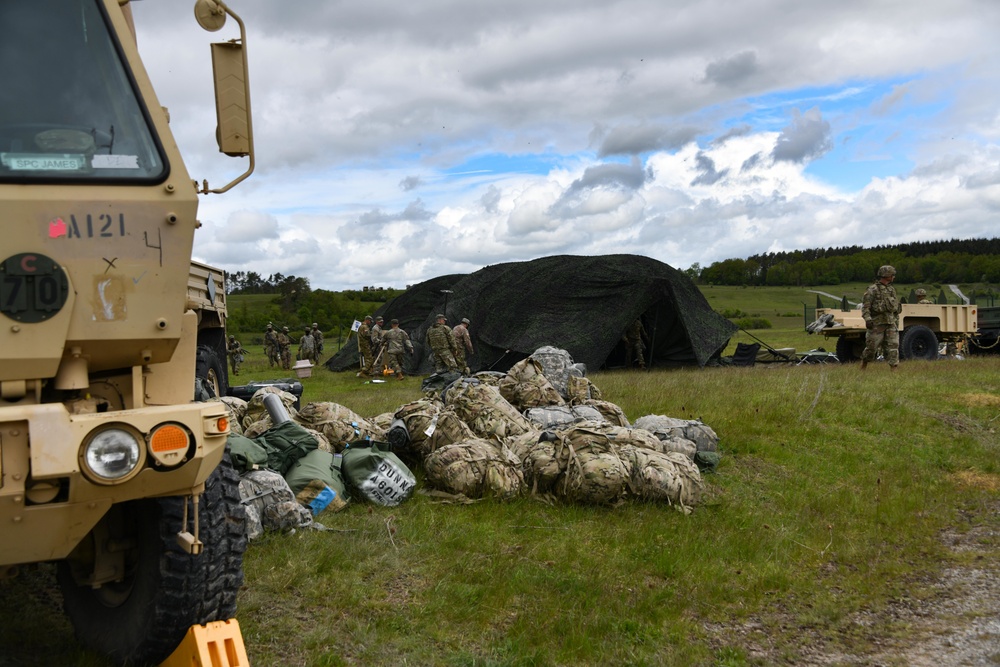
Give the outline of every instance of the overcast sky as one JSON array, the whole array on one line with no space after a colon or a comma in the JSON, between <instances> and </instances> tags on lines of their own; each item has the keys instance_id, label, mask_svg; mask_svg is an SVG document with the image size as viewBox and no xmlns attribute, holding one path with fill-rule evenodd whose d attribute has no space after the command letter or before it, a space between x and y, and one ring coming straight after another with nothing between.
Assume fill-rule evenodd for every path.
<instances>
[{"instance_id":1,"label":"overcast sky","mask_svg":"<svg viewBox=\"0 0 1000 667\"><path fill-rule=\"evenodd\" d=\"M443 274L472 272L489 264L560 254L637 253L681 269L768 251L996 236L1000 193L1000 3L996 0L508 0L492 3L463 0L364 0L229 0L247 25L257 169L249 179L226 194L202 197L196 258L224 268L308 277L313 288L349 289L367 285L401 287ZM245 168L245 162L217 154L208 42L238 36L235 20L215 34L200 30L186 1L146 0L133 4L139 45L193 177L218 188Z\"/></svg>"}]
</instances>

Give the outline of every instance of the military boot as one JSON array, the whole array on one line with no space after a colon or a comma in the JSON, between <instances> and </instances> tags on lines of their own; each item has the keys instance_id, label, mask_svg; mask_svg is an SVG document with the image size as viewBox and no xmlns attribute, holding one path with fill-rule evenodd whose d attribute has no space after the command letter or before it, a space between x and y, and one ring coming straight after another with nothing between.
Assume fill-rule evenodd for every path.
<instances>
[{"instance_id":1,"label":"military boot","mask_svg":"<svg viewBox=\"0 0 1000 667\"><path fill-rule=\"evenodd\" d=\"M395 376L397 380L403 380L405 379L405 375L400 371L399 371L395 373Z\"/></svg>"},{"instance_id":2,"label":"military boot","mask_svg":"<svg viewBox=\"0 0 1000 667\"><path fill-rule=\"evenodd\" d=\"M868 362L864 360L862 360L860 368L862 371L866 369L867 368L867 364Z\"/></svg>"}]
</instances>

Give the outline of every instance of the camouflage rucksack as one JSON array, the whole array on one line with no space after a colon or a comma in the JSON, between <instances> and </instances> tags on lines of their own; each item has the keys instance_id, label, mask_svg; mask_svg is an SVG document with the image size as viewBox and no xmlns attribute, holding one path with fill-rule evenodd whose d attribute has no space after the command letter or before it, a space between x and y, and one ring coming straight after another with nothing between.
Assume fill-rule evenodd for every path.
<instances>
[{"instance_id":1,"label":"camouflage rucksack","mask_svg":"<svg viewBox=\"0 0 1000 667\"><path fill-rule=\"evenodd\" d=\"M540 406L563 405L565 402L560 394L542 372L541 364L529 357L515 364L499 382L498 387L502 396L519 410L523 410Z\"/></svg>"},{"instance_id":2,"label":"camouflage rucksack","mask_svg":"<svg viewBox=\"0 0 1000 667\"><path fill-rule=\"evenodd\" d=\"M718 451L719 436L711 428L699 420L693 420L677 419L662 415L648 415L637 419L634 425L638 428L643 428L652 432L662 439L666 436L678 436L694 442L698 451L707 451L714 452Z\"/></svg>"},{"instance_id":3,"label":"camouflage rucksack","mask_svg":"<svg viewBox=\"0 0 1000 667\"><path fill-rule=\"evenodd\" d=\"M426 479L429 484L453 494L461 494L469 498L495 497L502 500L514 498L522 492L524 485L523 476L517 458L506 449L483 439L473 438L442 447L429 455L425 462Z\"/></svg>"},{"instance_id":4,"label":"camouflage rucksack","mask_svg":"<svg viewBox=\"0 0 1000 667\"><path fill-rule=\"evenodd\" d=\"M602 414L591 406L581 406L555 405L554 406L536 407L525 411L525 417L537 428L541 430L558 429L586 420L599 421L604 421Z\"/></svg>"},{"instance_id":5,"label":"camouflage rucksack","mask_svg":"<svg viewBox=\"0 0 1000 667\"><path fill-rule=\"evenodd\" d=\"M677 453L665 453L629 446L620 447L621 457L628 461L631 468L631 474L629 480L629 491L639 499L658 501L664 500L679 507L686 512L699 501L702 488L701 476L697 467L688 457Z\"/></svg>"},{"instance_id":6,"label":"camouflage rucksack","mask_svg":"<svg viewBox=\"0 0 1000 667\"><path fill-rule=\"evenodd\" d=\"M491 386L499 386L500 381L506 376L506 373L495 371L479 371L471 377L483 384Z\"/></svg>"},{"instance_id":7,"label":"camouflage rucksack","mask_svg":"<svg viewBox=\"0 0 1000 667\"><path fill-rule=\"evenodd\" d=\"M341 451L347 443L362 440L373 440L382 441L386 438L384 431L348 408L333 402L313 402L304 406L293 418L296 422L320 432L330 441L334 451Z\"/></svg>"},{"instance_id":8,"label":"camouflage rucksack","mask_svg":"<svg viewBox=\"0 0 1000 667\"><path fill-rule=\"evenodd\" d=\"M660 437L645 429L634 427L624 427L607 424L594 424L590 426L608 435L617 446L629 445L660 452L675 452L683 454L692 460L696 450L694 442L679 437L664 435Z\"/></svg>"},{"instance_id":9,"label":"camouflage rucksack","mask_svg":"<svg viewBox=\"0 0 1000 667\"><path fill-rule=\"evenodd\" d=\"M472 430L480 438L489 439L495 437L499 439L524 433L533 429L530 423L507 401L501 395L497 388L473 382L458 382L446 391L445 404L452 406L455 412Z\"/></svg>"},{"instance_id":10,"label":"camouflage rucksack","mask_svg":"<svg viewBox=\"0 0 1000 667\"><path fill-rule=\"evenodd\" d=\"M614 425L626 427L630 427L630 422L622 409L617 405L613 403L595 398L591 398L582 402L583 405L587 405L597 410L606 421Z\"/></svg>"},{"instance_id":11,"label":"camouflage rucksack","mask_svg":"<svg viewBox=\"0 0 1000 667\"><path fill-rule=\"evenodd\" d=\"M416 457L421 457L424 449L424 443L429 436L427 430L433 433L436 428L436 418L443 406L439 401L425 398L405 404L395 411L395 418L402 421L408 433L407 451L412 452Z\"/></svg>"},{"instance_id":12,"label":"camouflage rucksack","mask_svg":"<svg viewBox=\"0 0 1000 667\"><path fill-rule=\"evenodd\" d=\"M556 482L555 489L557 494L572 502L587 504L610 504L623 499L627 491L631 469L619 455L617 449L608 436L598 431L585 427L575 426L560 432L568 449L568 453L562 477Z\"/></svg>"},{"instance_id":13,"label":"camouflage rucksack","mask_svg":"<svg viewBox=\"0 0 1000 667\"><path fill-rule=\"evenodd\" d=\"M569 351L550 346L544 346L534 351L530 357L541 366L541 372L563 398L568 398L567 388L568 376L573 375L582 375L579 369L575 367Z\"/></svg>"},{"instance_id":14,"label":"camouflage rucksack","mask_svg":"<svg viewBox=\"0 0 1000 667\"><path fill-rule=\"evenodd\" d=\"M421 456L425 457L437 449L458 442L475 438L475 434L469 426L459 418L452 406L447 406L435 416L427 430L432 431L419 448Z\"/></svg>"},{"instance_id":15,"label":"camouflage rucksack","mask_svg":"<svg viewBox=\"0 0 1000 667\"><path fill-rule=\"evenodd\" d=\"M526 484L532 494L547 493L555 490L556 485L563 473L570 455L570 449L563 438L554 432L541 432L533 431L534 441L517 439L514 443L522 453L515 452L521 459L521 466Z\"/></svg>"},{"instance_id":16,"label":"camouflage rucksack","mask_svg":"<svg viewBox=\"0 0 1000 667\"><path fill-rule=\"evenodd\" d=\"M296 501L291 489L283 477L275 471L264 469L250 471L242 476L239 485L239 491L247 515L247 536L250 541L258 537L266 530L286 531L311 526L313 521L311 512Z\"/></svg>"}]
</instances>

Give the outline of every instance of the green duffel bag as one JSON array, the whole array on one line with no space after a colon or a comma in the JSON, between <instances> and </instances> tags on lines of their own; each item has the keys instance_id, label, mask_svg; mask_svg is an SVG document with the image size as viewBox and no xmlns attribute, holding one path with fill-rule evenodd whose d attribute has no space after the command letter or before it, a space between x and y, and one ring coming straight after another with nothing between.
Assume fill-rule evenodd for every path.
<instances>
[{"instance_id":1,"label":"green duffel bag","mask_svg":"<svg viewBox=\"0 0 1000 667\"><path fill-rule=\"evenodd\" d=\"M317 507L322 504L320 510L328 507L338 511L348 504L348 496L345 483L340 468L341 458L331 452L316 449L303 456L286 473L285 478L299 502L310 507L318 514Z\"/></svg>"},{"instance_id":2,"label":"green duffel bag","mask_svg":"<svg viewBox=\"0 0 1000 667\"><path fill-rule=\"evenodd\" d=\"M383 506L395 506L410 498L415 490L416 479L408 467L390 450L387 443L376 443L361 442L349 444L343 453L342 470L346 482L355 496Z\"/></svg>"},{"instance_id":3,"label":"green duffel bag","mask_svg":"<svg viewBox=\"0 0 1000 667\"><path fill-rule=\"evenodd\" d=\"M293 421L287 421L269 429L253 440L264 446L267 451L268 459L268 467L284 476L299 459L319 447L319 441L303 426Z\"/></svg>"},{"instance_id":4,"label":"green duffel bag","mask_svg":"<svg viewBox=\"0 0 1000 667\"><path fill-rule=\"evenodd\" d=\"M241 475L252 470L262 467L266 467L268 460L267 449L258 442L235 433L231 433L227 438L231 460L236 471Z\"/></svg>"}]
</instances>

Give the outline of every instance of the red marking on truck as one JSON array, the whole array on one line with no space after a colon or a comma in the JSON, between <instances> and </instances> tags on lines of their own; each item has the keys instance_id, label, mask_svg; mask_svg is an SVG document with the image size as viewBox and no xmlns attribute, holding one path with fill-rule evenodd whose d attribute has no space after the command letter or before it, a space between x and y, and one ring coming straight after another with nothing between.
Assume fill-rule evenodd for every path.
<instances>
[{"instance_id":1,"label":"red marking on truck","mask_svg":"<svg viewBox=\"0 0 1000 667\"><path fill-rule=\"evenodd\" d=\"M65 222L61 218L57 218L49 223L49 234L50 238L56 238L66 236L67 232L67 227Z\"/></svg>"}]
</instances>

